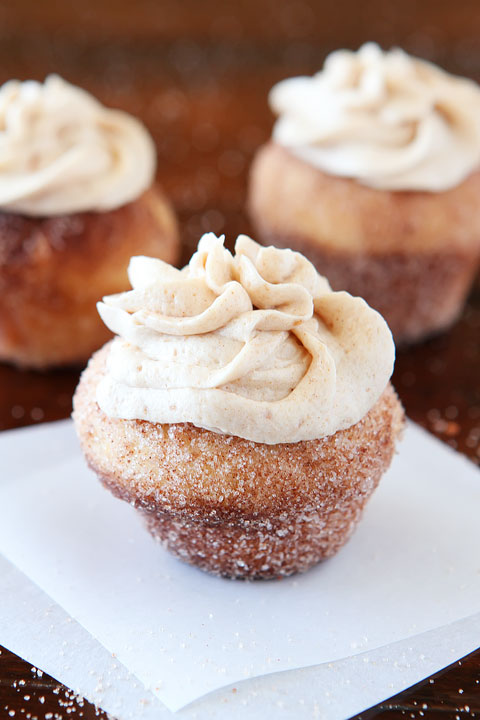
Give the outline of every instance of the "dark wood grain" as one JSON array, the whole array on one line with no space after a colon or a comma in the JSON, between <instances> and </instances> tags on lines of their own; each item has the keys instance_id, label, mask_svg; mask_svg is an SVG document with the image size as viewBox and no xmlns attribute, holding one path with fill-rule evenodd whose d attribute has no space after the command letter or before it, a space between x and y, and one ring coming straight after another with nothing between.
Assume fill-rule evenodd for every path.
<instances>
[{"instance_id":1,"label":"dark wood grain","mask_svg":"<svg viewBox=\"0 0 480 720\"><path fill-rule=\"evenodd\" d=\"M315 72L329 51L340 46L355 47L372 38L387 47L394 44L435 61L454 71L480 80L480 5L477 0L372 1L240 0L234 4L217 0L109 0L65 3L19 0L0 4L0 83L12 77L43 79L48 72L57 72L92 91L104 102L121 107L141 117L154 135L159 155L158 178L174 202L181 224L185 262L203 231L225 232L230 243L238 233L250 230L243 211L249 163L256 148L269 136L272 122L266 103L266 94L273 83L291 74ZM449 333L398 354L394 382L409 416L478 464L480 459L480 290L478 284L459 322ZM480 650L466 659L363 714L361 718L455 718L480 716ZM83 717L88 720L104 715L52 679L3 649L0 655L0 717L52 718ZM43 373L24 372L0 366L0 429L5 429L68 417L80 369Z\"/></svg>"}]
</instances>

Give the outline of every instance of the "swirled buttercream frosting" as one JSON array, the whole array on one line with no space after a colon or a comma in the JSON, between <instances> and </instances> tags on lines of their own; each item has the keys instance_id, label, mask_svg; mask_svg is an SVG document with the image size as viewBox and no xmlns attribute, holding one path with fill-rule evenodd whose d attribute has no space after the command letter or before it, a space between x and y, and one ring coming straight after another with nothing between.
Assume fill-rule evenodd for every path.
<instances>
[{"instance_id":1,"label":"swirled buttercream frosting","mask_svg":"<svg viewBox=\"0 0 480 720\"><path fill-rule=\"evenodd\" d=\"M210 233L203 236L188 266L179 271L157 258L133 257L128 268L132 291L106 297L97 305L103 321L117 336L110 344L105 374L97 387L97 400L101 409L110 417L145 420L156 423L189 423L219 433L230 434L260 443L277 444L320 438L355 424L370 410L386 387L393 368L394 348L391 334L383 318L363 301L344 292L335 292L301 253L260 246L245 235L238 236L233 256L224 246L223 240Z\"/></svg>"},{"instance_id":2,"label":"swirled buttercream frosting","mask_svg":"<svg viewBox=\"0 0 480 720\"><path fill-rule=\"evenodd\" d=\"M139 121L122 111L106 108L87 92L66 82L57 76L49 76L43 84L35 81L9 81L0 88L0 208L17 213L36 216L48 216L85 211L106 211L120 206L135 199L151 185L154 176L156 157L154 145L149 133Z\"/></svg>"},{"instance_id":3,"label":"swirled buttercream frosting","mask_svg":"<svg viewBox=\"0 0 480 720\"><path fill-rule=\"evenodd\" d=\"M368 43L355 52L344 50L336 51L327 57L322 71L313 76L287 79L274 86L269 97L272 111L279 116L273 131L273 139L307 162L330 174L352 178L371 187L388 190L444 191L454 187L480 166L480 87L472 81L451 75L430 63L410 56L398 48L385 52L375 43Z\"/></svg>"}]
</instances>

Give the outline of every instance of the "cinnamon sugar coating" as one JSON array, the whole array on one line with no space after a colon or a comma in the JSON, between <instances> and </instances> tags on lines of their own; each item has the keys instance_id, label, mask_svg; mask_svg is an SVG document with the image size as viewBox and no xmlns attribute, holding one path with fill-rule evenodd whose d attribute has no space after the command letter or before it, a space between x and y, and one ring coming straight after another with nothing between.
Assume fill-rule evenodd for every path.
<instances>
[{"instance_id":1,"label":"cinnamon sugar coating","mask_svg":"<svg viewBox=\"0 0 480 720\"><path fill-rule=\"evenodd\" d=\"M454 189L443 192L399 192L372 189L350 179L329 175L299 159L284 148L271 142L260 148L252 166L249 194L249 210L258 238L263 244L296 249L305 254L328 279L334 290L345 290L364 299L384 316L391 329L397 343L416 341L448 327L460 313L477 271L480 258L480 215L477 210L480 193L480 171L475 172Z\"/></svg>"},{"instance_id":2,"label":"cinnamon sugar coating","mask_svg":"<svg viewBox=\"0 0 480 720\"><path fill-rule=\"evenodd\" d=\"M94 355L83 374L74 399L74 418L80 441L88 463L108 489L140 510L152 535L179 558L216 574L244 578L276 577L303 571L334 554L348 540L361 516L363 508L391 461L403 423L403 411L391 384L362 420L350 428L321 439L288 444L268 445L219 434L187 424L160 425L142 421L110 418L101 411L95 400L96 386L103 374L108 345Z\"/></svg>"},{"instance_id":3,"label":"cinnamon sugar coating","mask_svg":"<svg viewBox=\"0 0 480 720\"><path fill-rule=\"evenodd\" d=\"M112 211L98 213L88 212L45 218L34 218L4 212L0 214L0 360L26 367L41 368L85 362L94 350L101 346L111 335L98 316L96 302L100 296L126 290L129 286L126 270L132 254L146 254L156 256L168 262L174 262L178 259L179 247L175 220L167 200L158 189L152 188L132 202Z\"/></svg>"}]
</instances>

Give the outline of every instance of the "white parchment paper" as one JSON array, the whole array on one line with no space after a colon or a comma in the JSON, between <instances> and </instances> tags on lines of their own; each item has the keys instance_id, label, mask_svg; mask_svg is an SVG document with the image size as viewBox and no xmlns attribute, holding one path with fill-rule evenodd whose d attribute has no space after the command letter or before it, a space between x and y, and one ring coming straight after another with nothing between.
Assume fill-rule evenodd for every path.
<instances>
[{"instance_id":1,"label":"white parchment paper","mask_svg":"<svg viewBox=\"0 0 480 720\"><path fill-rule=\"evenodd\" d=\"M261 720L274 716L283 720L344 720L416 683L475 649L480 642L480 613L444 627L385 647L338 661L308 668L271 674L223 688L200 699L180 711L177 716L189 720L242 720L248 716L249 720ZM0 596L3 602L0 617L0 642L113 715L118 720L163 720L176 717L114 657L62 609L0 555Z\"/></svg>"},{"instance_id":2,"label":"white parchment paper","mask_svg":"<svg viewBox=\"0 0 480 720\"><path fill-rule=\"evenodd\" d=\"M302 576L276 582L244 583L213 578L174 560L150 539L131 507L112 498L85 467L79 451L72 451L71 426L64 423L50 429L51 457L55 458L55 447L68 448L68 460L62 450L57 463L15 478L7 471L0 482L0 550L85 627L145 685L171 709L177 709L212 690L257 675L338 660L391 643L472 614L479 610L480 586L479 530L480 482L477 469L414 426L409 427L400 453L375 495L356 535L337 557ZM22 442L6 433L0 439L0 457L12 457L12 448ZM35 454L36 437L31 430L28 439L31 454Z\"/></svg>"}]
</instances>

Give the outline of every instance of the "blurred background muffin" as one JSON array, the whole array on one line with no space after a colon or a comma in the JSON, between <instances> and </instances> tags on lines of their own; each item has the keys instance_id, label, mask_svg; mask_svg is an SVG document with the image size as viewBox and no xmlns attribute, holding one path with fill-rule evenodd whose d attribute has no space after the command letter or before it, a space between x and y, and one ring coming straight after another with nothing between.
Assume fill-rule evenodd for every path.
<instances>
[{"instance_id":1,"label":"blurred background muffin","mask_svg":"<svg viewBox=\"0 0 480 720\"><path fill-rule=\"evenodd\" d=\"M477 205L480 194L480 88L476 83L447 73L432 64L406 54L399 48L383 51L376 43L368 43L355 52L340 49L327 57L323 69L314 76L290 78L277 84L269 94L270 106L277 117L271 141L259 150L252 165L249 204L252 220L264 244L294 247L304 252L329 279L334 288L346 290L365 299L385 317L398 343L417 341L448 327L458 318L476 273L480 252L480 216Z\"/></svg>"},{"instance_id":2,"label":"blurred background muffin","mask_svg":"<svg viewBox=\"0 0 480 720\"><path fill-rule=\"evenodd\" d=\"M131 254L149 253L174 262L177 258L178 242L174 218L166 199L153 182L156 160L155 147L147 131L139 121L122 111L107 109L87 93L56 76L48 76L44 83L9 81L0 90L0 121L2 129L0 150L0 359L25 366L38 368L84 362L108 337L96 314L95 302L99 293L122 291L127 285L126 268Z\"/></svg>"}]
</instances>

